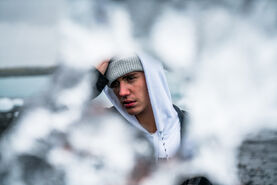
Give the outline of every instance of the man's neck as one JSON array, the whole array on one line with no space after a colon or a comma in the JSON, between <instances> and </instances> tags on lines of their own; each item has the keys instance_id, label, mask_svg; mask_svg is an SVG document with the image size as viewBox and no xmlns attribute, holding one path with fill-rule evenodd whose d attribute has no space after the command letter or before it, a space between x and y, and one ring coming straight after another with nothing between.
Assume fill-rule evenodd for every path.
<instances>
[{"instance_id":1,"label":"man's neck","mask_svg":"<svg viewBox=\"0 0 277 185\"><path fill-rule=\"evenodd\" d=\"M157 129L156 126L155 120L153 112L151 105L148 109L137 115L136 116L137 119L143 128L144 128L150 133L155 133Z\"/></svg>"}]
</instances>

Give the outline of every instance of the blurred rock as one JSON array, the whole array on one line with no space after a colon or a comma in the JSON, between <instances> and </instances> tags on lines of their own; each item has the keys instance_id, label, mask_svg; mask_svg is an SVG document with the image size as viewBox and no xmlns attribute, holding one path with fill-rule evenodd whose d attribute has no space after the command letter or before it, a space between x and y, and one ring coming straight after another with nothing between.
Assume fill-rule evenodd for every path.
<instances>
[{"instance_id":1,"label":"blurred rock","mask_svg":"<svg viewBox=\"0 0 277 185\"><path fill-rule=\"evenodd\" d=\"M238 166L239 170L239 174L242 184L247 185L272 185L276 184L277 180L277 133L276 131L271 131L267 130L259 133L260 134L250 136L247 140L244 141L240 148L239 157L239 162Z\"/></svg>"},{"instance_id":2,"label":"blurred rock","mask_svg":"<svg viewBox=\"0 0 277 185\"><path fill-rule=\"evenodd\" d=\"M22 105L21 106L19 105L14 106L12 105L11 109L6 111L0 111L0 138L2 134L8 127L10 127L11 126L14 120L18 117L20 109Z\"/></svg>"}]
</instances>

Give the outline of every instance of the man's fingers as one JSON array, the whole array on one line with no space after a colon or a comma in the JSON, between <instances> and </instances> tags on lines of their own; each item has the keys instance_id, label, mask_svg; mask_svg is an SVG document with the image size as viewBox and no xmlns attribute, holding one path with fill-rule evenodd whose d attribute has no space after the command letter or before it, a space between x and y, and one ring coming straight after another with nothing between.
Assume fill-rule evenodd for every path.
<instances>
[{"instance_id":1,"label":"man's fingers","mask_svg":"<svg viewBox=\"0 0 277 185\"><path fill-rule=\"evenodd\" d=\"M109 64L110 59L105 59L107 60L102 61L96 68L98 71L104 75Z\"/></svg>"}]
</instances>

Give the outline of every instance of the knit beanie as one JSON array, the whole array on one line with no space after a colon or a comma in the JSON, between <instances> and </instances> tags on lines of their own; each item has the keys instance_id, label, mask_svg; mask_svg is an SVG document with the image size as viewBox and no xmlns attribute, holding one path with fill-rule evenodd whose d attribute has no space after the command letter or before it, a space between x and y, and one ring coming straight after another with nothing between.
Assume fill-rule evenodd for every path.
<instances>
[{"instance_id":1,"label":"knit beanie","mask_svg":"<svg viewBox=\"0 0 277 185\"><path fill-rule=\"evenodd\" d=\"M140 59L137 55L133 55L129 56L116 56L110 59L109 65L105 74L106 77L109 81L108 85L110 86L113 81L122 76L128 73L136 71L143 71L143 68Z\"/></svg>"}]
</instances>

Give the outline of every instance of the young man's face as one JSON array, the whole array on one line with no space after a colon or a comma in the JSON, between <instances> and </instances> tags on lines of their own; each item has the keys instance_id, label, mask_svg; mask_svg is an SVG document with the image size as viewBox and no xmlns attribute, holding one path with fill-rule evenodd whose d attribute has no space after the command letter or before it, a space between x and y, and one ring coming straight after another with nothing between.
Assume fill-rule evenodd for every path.
<instances>
[{"instance_id":1,"label":"young man's face","mask_svg":"<svg viewBox=\"0 0 277 185\"><path fill-rule=\"evenodd\" d=\"M118 98L123 107L124 107L129 114L134 115L138 115L144 112L144 111L148 111L151 106L144 74L144 72L132 72L116 79L111 85L111 87Z\"/></svg>"}]
</instances>

